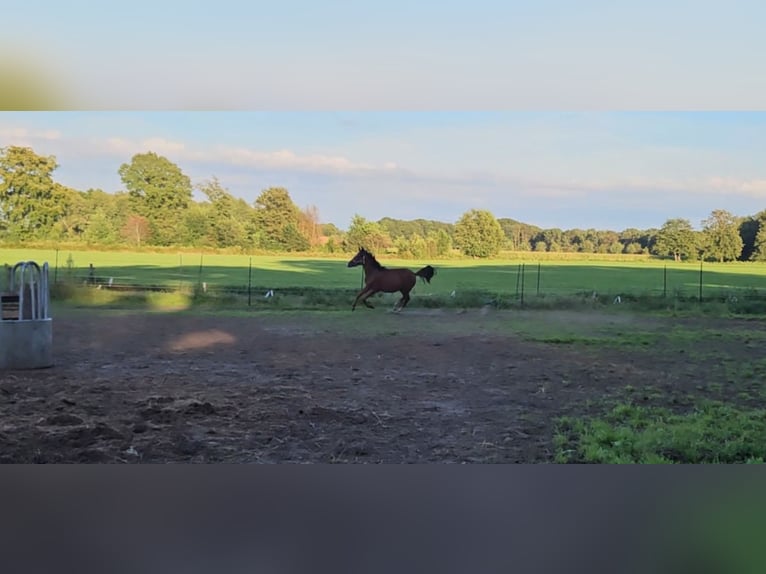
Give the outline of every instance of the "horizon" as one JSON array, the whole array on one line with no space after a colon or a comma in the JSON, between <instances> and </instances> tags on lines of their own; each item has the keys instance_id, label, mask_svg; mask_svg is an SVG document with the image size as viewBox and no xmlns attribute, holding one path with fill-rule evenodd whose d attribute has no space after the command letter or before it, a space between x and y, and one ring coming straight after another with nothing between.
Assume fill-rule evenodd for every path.
<instances>
[{"instance_id":1,"label":"horizon","mask_svg":"<svg viewBox=\"0 0 766 574\"><path fill-rule=\"evenodd\" d=\"M354 213L376 222L385 217L402 220L421 219L454 223L469 209L488 209L497 219L508 218L541 228L613 230L660 228L668 218L686 218L696 230L713 209L724 209L738 216L750 216L766 208L766 169L761 160L766 154L766 112L151 112L0 112L0 148L15 145L30 147L38 154L57 157L56 181L83 192L92 187L112 194L124 189L117 170L137 153L154 152L171 160L197 185L215 176L231 194L251 204L264 188L285 187L298 207L317 206L321 221L347 230Z\"/></svg>"}]
</instances>

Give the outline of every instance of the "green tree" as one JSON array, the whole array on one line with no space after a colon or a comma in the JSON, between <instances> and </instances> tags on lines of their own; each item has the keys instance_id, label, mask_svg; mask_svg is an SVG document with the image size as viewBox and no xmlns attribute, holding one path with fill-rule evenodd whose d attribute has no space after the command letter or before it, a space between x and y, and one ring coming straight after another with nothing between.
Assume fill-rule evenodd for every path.
<instances>
[{"instance_id":1,"label":"green tree","mask_svg":"<svg viewBox=\"0 0 766 574\"><path fill-rule=\"evenodd\" d=\"M650 230L644 231L634 228L629 228L622 231L619 235L620 240L625 247L625 253L647 253L655 247L656 237L659 232L658 230ZM633 246L628 248L631 244Z\"/></svg>"},{"instance_id":2,"label":"green tree","mask_svg":"<svg viewBox=\"0 0 766 574\"><path fill-rule=\"evenodd\" d=\"M78 240L82 238L88 224L89 216L87 202L84 194L76 190L55 183L57 190L58 199L61 203L61 211L52 227L44 234L46 238L53 239Z\"/></svg>"},{"instance_id":3,"label":"green tree","mask_svg":"<svg viewBox=\"0 0 766 574\"><path fill-rule=\"evenodd\" d=\"M530 225L508 218L499 218L498 221L506 236L506 243L509 249L516 251L528 251L532 249L532 239L540 230L540 228Z\"/></svg>"},{"instance_id":4,"label":"green tree","mask_svg":"<svg viewBox=\"0 0 766 574\"><path fill-rule=\"evenodd\" d=\"M224 248L236 246L242 246L247 243L247 228L248 216L247 212L252 210L251 207L235 198L221 185L217 178L213 177L212 179L203 183L198 189L208 198L210 208L207 214L207 233L213 245ZM192 220L188 223L195 223L197 230L193 235L199 237L199 224Z\"/></svg>"},{"instance_id":5,"label":"green tree","mask_svg":"<svg viewBox=\"0 0 766 574\"><path fill-rule=\"evenodd\" d=\"M215 239L215 234L212 229L212 223L215 218L212 212L214 208L208 203L199 203L195 202L185 211L179 238L184 245L192 247L198 247L217 246Z\"/></svg>"},{"instance_id":6,"label":"green tree","mask_svg":"<svg viewBox=\"0 0 766 574\"><path fill-rule=\"evenodd\" d=\"M473 209L463 214L455 226L455 241L464 254L475 257L491 257L498 254L506 238L500 225L492 213L486 210Z\"/></svg>"},{"instance_id":7,"label":"green tree","mask_svg":"<svg viewBox=\"0 0 766 574\"><path fill-rule=\"evenodd\" d=\"M739 227L739 233L743 243L743 249L740 258L743 261L752 259L755 247L756 236L761 226L759 215L746 217L741 219Z\"/></svg>"},{"instance_id":8,"label":"green tree","mask_svg":"<svg viewBox=\"0 0 766 574\"><path fill-rule=\"evenodd\" d=\"M85 230L82 238L89 243L100 244L114 244L118 243L122 235L121 231L130 213L130 196L124 192L111 194L99 189L89 189L82 194L85 205L86 217Z\"/></svg>"},{"instance_id":9,"label":"green tree","mask_svg":"<svg viewBox=\"0 0 766 574\"><path fill-rule=\"evenodd\" d=\"M177 165L166 158L151 152L134 155L130 163L122 164L118 171L132 201L132 209L135 214L145 217L150 224L152 238L156 244L171 244L177 242L179 231L179 224L182 220L183 213L189 206L192 200L192 185L190 180Z\"/></svg>"},{"instance_id":10,"label":"green tree","mask_svg":"<svg viewBox=\"0 0 766 574\"><path fill-rule=\"evenodd\" d=\"M758 234L766 225L766 210L763 210L752 216L742 218L739 227L739 232L743 242L743 248L740 259L744 261L749 260L756 260L761 261L766 260L766 253L762 253L765 247L762 242L763 236L761 238L761 244L759 247L759 241Z\"/></svg>"},{"instance_id":11,"label":"green tree","mask_svg":"<svg viewBox=\"0 0 766 574\"><path fill-rule=\"evenodd\" d=\"M742 252L743 242L739 232L739 220L726 210L717 209L713 211L709 217L703 221L704 252L707 257L723 262L737 259Z\"/></svg>"},{"instance_id":12,"label":"green tree","mask_svg":"<svg viewBox=\"0 0 766 574\"><path fill-rule=\"evenodd\" d=\"M21 239L49 237L56 224L66 213L72 202L71 190L54 182L52 175L58 165L54 156L40 156L28 147L10 146L0 149L0 220L9 236Z\"/></svg>"},{"instance_id":13,"label":"green tree","mask_svg":"<svg viewBox=\"0 0 766 574\"><path fill-rule=\"evenodd\" d=\"M300 233L300 210L293 202L287 189L279 187L272 187L263 191L255 201L255 208L254 219L257 235L257 240L260 247L273 250L299 251L308 249L309 245L308 239Z\"/></svg>"},{"instance_id":14,"label":"green tree","mask_svg":"<svg viewBox=\"0 0 766 574\"><path fill-rule=\"evenodd\" d=\"M86 242L99 245L109 245L117 242L119 234L114 225L113 221L103 208L99 208L90 214L88 218L87 226L82 236Z\"/></svg>"},{"instance_id":15,"label":"green tree","mask_svg":"<svg viewBox=\"0 0 766 574\"><path fill-rule=\"evenodd\" d=\"M333 223L325 223L323 224L319 224L320 235L321 235L320 241L324 240L324 250L329 253L335 253L343 243L343 234L339 228Z\"/></svg>"},{"instance_id":16,"label":"green tree","mask_svg":"<svg viewBox=\"0 0 766 574\"><path fill-rule=\"evenodd\" d=\"M533 238L534 251L561 252L565 243L567 246L571 245L570 240L567 238L562 230L558 228L544 229ZM540 243L545 244L545 249L541 249Z\"/></svg>"},{"instance_id":17,"label":"green tree","mask_svg":"<svg viewBox=\"0 0 766 574\"><path fill-rule=\"evenodd\" d=\"M749 219L753 228L752 232L752 242L748 250L747 259L754 261L766 261L766 210L757 212L759 213ZM740 236L743 236L742 229L745 225L744 221L740 228ZM743 259L745 259L745 248L743 248ZM742 242L745 243L744 237Z\"/></svg>"},{"instance_id":18,"label":"green tree","mask_svg":"<svg viewBox=\"0 0 766 574\"><path fill-rule=\"evenodd\" d=\"M697 237L689 221L681 218L675 218L673 219L668 219L659 230L654 248L655 253L662 256L672 256L675 261L680 261L684 258L689 258L695 255L697 251L698 245Z\"/></svg>"},{"instance_id":19,"label":"green tree","mask_svg":"<svg viewBox=\"0 0 766 574\"><path fill-rule=\"evenodd\" d=\"M353 218L344 239L344 246L347 251L354 251L360 247L362 247L374 253L377 253L392 245L391 239L378 223L366 219L360 215L356 214Z\"/></svg>"},{"instance_id":20,"label":"green tree","mask_svg":"<svg viewBox=\"0 0 766 574\"><path fill-rule=\"evenodd\" d=\"M409 241L410 253L416 258L421 259L430 256L428 242L419 233L414 233L410 236Z\"/></svg>"},{"instance_id":21,"label":"green tree","mask_svg":"<svg viewBox=\"0 0 766 574\"><path fill-rule=\"evenodd\" d=\"M766 225L762 222L756 234L754 242L754 247L750 259L754 261L766 261Z\"/></svg>"},{"instance_id":22,"label":"green tree","mask_svg":"<svg viewBox=\"0 0 766 574\"><path fill-rule=\"evenodd\" d=\"M285 227L283 234L283 248L287 251L291 252L298 251L307 251L311 246L308 238L303 233L297 224L291 223Z\"/></svg>"},{"instance_id":23,"label":"green tree","mask_svg":"<svg viewBox=\"0 0 766 574\"><path fill-rule=\"evenodd\" d=\"M436 234L436 256L441 257L449 255L452 249L452 239L445 229L440 229Z\"/></svg>"}]
</instances>

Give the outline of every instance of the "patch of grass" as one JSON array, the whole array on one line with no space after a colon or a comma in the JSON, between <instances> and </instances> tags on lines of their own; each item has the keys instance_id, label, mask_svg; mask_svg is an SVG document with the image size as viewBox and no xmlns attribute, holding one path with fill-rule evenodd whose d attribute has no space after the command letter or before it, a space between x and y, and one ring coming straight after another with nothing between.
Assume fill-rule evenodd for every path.
<instances>
[{"instance_id":1,"label":"patch of grass","mask_svg":"<svg viewBox=\"0 0 766 574\"><path fill-rule=\"evenodd\" d=\"M532 337L528 337L529 340L551 344L570 345L578 345L608 347L621 347L650 346L656 339L655 335L643 333L635 334L619 334L611 336L607 335L597 337L589 336L572 335L566 336Z\"/></svg>"},{"instance_id":2,"label":"patch of grass","mask_svg":"<svg viewBox=\"0 0 766 574\"><path fill-rule=\"evenodd\" d=\"M638 406L630 403L616 405L603 416L579 419L570 417L557 419L554 440L556 463L654 464L659 463L761 463L766 455L766 410L744 410L717 401L705 401L686 414L676 414L664 408Z\"/></svg>"},{"instance_id":3,"label":"patch of grass","mask_svg":"<svg viewBox=\"0 0 766 574\"><path fill-rule=\"evenodd\" d=\"M51 287L50 295L53 302L62 303L75 308L130 309L158 310L169 309L188 309L193 304L193 293L189 291L161 291L153 292L141 291L137 292L129 291L120 291L87 287L65 283L59 283Z\"/></svg>"}]
</instances>

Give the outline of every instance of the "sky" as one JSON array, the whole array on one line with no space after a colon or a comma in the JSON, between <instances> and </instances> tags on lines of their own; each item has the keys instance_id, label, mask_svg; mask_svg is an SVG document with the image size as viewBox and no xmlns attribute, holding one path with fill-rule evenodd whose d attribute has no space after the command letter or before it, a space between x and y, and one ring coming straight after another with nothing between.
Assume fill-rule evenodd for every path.
<instances>
[{"instance_id":1,"label":"sky","mask_svg":"<svg viewBox=\"0 0 766 574\"><path fill-rule=\"evenodd\" d=\"M58 87L49 94L74 103L80 109L158 109L359 110L545 109L550 110L659 109L670 110L763 109L766 79L761 66L766 43L761 24L766 20L766 4L760 0L482 0L390 0L376 3L347 0L288 0L272 1L216 0L135 0L120 6L94 0L27 0L3 5L0 60L32 62Z\"/></svg>"},{"instance_id":2,"label":"sky","mask_svg":"<svg viewBox=\"0 0 766 574\"><path fill-rule=\"evenodd\" d=\"M543 227L613 229L660 227L670 217L686 218L697 228L713 209L726 209L737 215L751 215L766 207L766 112L271 112L62 111L56 112L0 112L0 146L28 145L38 154L55 156L59 165L54 179L78 190L97 188L112 192L124 189L117 170L135 154L152 151L173 161L198 185L215 176L232 194L251 202L268 186L286 187L298 206L316 205L322 220L346 228L355 213L374 221L384 217L455 222L467 209L489 209L497 217L508 217Z\"/></svg>"},{"instance_id":3,"label":"sky","mask_svg":"<svg viewBox=\"0 0 766 574\"><path fill-rule=\"evenodd\" d=\"M125 6L87 0L28 0L3 6L0 42L0 109L69 111L0 112L0 146L25 145L58 159L57 181L79 189L121 190L117 169L134 154L152 150L176 163L197 185L213 175L236 196L252 201L267 186L285 186L299 206L316 205L323 220L345 228L355 213L374 220L384 216L455 221L468 209L479 208L543 227L615 229L659 227L669 217L687 218L695 227L716 208L747 216L765 208L766 178L764 167L766 86L762 57L766 52L766 4L760 0L558 0L390 1L383 3L293 0L271 1L134 0Z\"/></svg>"}]
</instances>

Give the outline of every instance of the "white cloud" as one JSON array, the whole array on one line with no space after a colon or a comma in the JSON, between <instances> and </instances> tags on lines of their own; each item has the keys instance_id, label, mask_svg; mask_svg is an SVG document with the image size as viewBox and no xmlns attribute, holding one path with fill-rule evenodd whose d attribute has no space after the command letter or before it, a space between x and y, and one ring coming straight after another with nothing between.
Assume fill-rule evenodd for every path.
<instances>
[{"instance_id":1,"label":"white cloud","mask_svg":"<svg viewBox=\"0 0 766 574\"><path fill-rule=\"evenodd\" d=\"M301 155L290 150L262 151L240 148L221 147L211 153L195 153L197 159L205 161L212 161L266 169L291 169L305 171L310 171L343 173L376 169L373 165L362 163L357 163L343 156L339 156L315 154Z\"/></svg>"},{"instance_id":2,"label":"white cloud","mask_svg":"<svg viewBox=\"0 0 766 574\"><path fill-rule=\"evenodd\" d=\"M368 163L356 162L342 155L302 154L286 149L272 151L256 150L242 147L218 146L209 149L189 147L184 143L157 137L148 138L140 141L116 137L106 139L104 146L94 141L87 145L92 152L123 156L152 151L161 155L167 155L171 161L226 165L259 169L345 174L395 170L398 166L390 162L377 166Z\"/></svg>"},{"instance_id":3,"label":"white cloud","mask_svg":"<svg viewBox=\"0 0 766 574\"><path fill-rule=\"evenodd\" d=\"M713 177L709 180L708 185L710 189L716 192L734 194L757 198L761 198L766 197L766 179L749 179L745 180L734 178Z\"/></svg>"},{"instance_id":4,"label":"white cloud","mask_svg":"<svg viewBox=\"0 0 766 574\"><path fill-rule=\"evenodd\" d=\"M0 126L0 140L2 140L4 145L27 145L32 142L42 140L49 141L61 139L62 135L58 130L33 130L23 127L4 127Z\"/></svg>"},{"instance_id":5,"label":"white cloud","mask_svg":"<svg viewBox=\"0 0 766 574\"><path fill-rule=\"evenodd\" d=\"M157 137L149 138L139 141L134 141L118 137L106 138L106 145L102 145L98 140L92 140L89 147L92 147L99 151L121 156L147 152L151 151L161 155L175 155L182 154L186 149L185 143L171 141L166 139Z\"/></svg>"}]
</instances>

